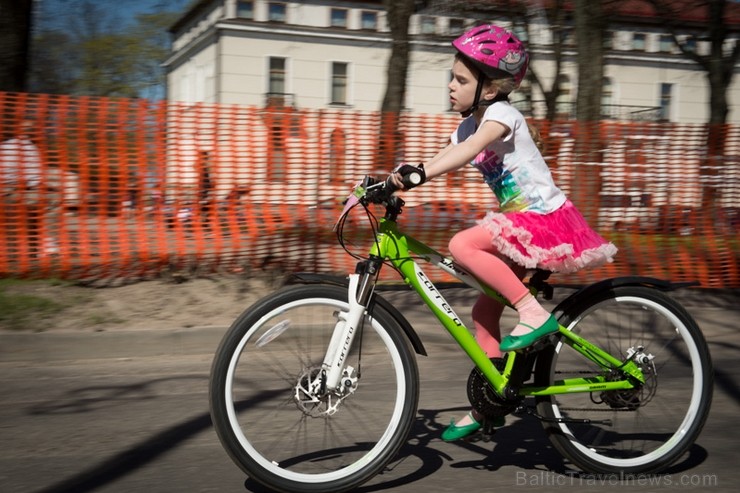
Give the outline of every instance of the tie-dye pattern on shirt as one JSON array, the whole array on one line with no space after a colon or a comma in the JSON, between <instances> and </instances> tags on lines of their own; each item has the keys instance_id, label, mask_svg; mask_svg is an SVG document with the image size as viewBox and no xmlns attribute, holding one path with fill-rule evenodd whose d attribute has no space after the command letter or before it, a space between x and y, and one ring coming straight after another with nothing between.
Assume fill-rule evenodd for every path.
<instances>
[{"instance_id":1,"label":"tie-dye pattern on shirt","mask_svg":"<svg viewBox=\"0 0 740 493\"><path fill-rule=\"evenodd\" d=\"M530 204L512 175L511 171L504 168L503 163L493 151L489 149L485 149L477 155L471 164L475 167L482 173L484 180L495 194L499 203L500 210L503 212L513 212L526 210Z\"/></svg>"}]
</instances>

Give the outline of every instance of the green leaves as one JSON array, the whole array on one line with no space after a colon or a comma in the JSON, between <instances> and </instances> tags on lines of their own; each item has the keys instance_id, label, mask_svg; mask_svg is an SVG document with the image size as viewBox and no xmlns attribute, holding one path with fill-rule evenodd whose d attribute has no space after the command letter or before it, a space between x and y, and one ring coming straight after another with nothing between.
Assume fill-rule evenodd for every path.
<instances>
[{"instance_id":1,"label":"green leaves","mask_svg":"<svg viewBox=\"0 0 740 493\"><path fill-rule=\"evenodd\" d=\"M87 2L77 2L69 7L70 12L89 11L82 23L78 16L54 23L40 22L43 27L37 30L33 40L31 87L33 92L61 93L92 96L162 98L164 94L165 73L161 65L169 54L169 39L167 30L182 13L170 11L137 14L132 23L123 23L106 10Z\"/></svg>"}]
</instances>

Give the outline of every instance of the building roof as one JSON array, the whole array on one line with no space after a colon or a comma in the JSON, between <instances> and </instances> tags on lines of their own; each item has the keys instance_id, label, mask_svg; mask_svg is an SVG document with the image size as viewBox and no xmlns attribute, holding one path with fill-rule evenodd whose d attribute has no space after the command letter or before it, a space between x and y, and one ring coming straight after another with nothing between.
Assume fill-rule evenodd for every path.
<instances>
[{"instance_id":1,"label":"building roof","mask_svg":"<svg viewBox=\"0 0 740 493\"><path fill-rule=\"evenodd\" d=\"M655 9L648 0L620 0L605 3L604 9L613 20L638 24L649 24L666 25L666 20L661 16L657 15ZM675 17L673 19L684 27L691 27L695 28L709 25L709 2L697 2L693 0L659 0L667 6ZM483 7L504 9L509 8L514 4L529 4L530 8L545 7L553 7L557 0L468 0L467 10L474 10L476 5ZM223 3L223 0L199 0L169 28L169 32L174 34L200 15L202 11L214 4ZM724 18L727 26L733 31L740 31L740 1L727 0L725 4ZM343 0L344 4L382 4L382 0ZM572 12L575 8L575 2L571 0L564 0L563 8ZM425 5L433 7L434 1L427 1ZM433 13L423 11L419 13ZM434 10L432 7L425 10Z\"/></svg>"},{"instance_id":2,"label":"building roof","mask_svg":"<svg viewBox=\"0 0 740 493\"><path fill-rule=\"evenodd\" d=\"M169 27L168 31L173 34L177 32L193 19L197 18L201 13L204 10L216 0L201 0L192 5L173 25Z\"/></svg>"},{"instance_id":3,"label":"building roof","mask_svg":"<svg viewBox=\"0 0 740 493\"><path fill-rule=\"evenodd\" d=\"M650 0L620 0L618 1L608 1L604 3L604 12L608 13L613 20L620 21L627 21L644 24L656 24L665 25L666 19L657 13ZM672 14L676 23L690 27L697 27L701 25L708 25L710 18L710 12L709 2L698 2L694 0L658 0L658 3L665 5ZM732 0L727 0L725 4L724 19L727 24L736 28L740 28L740 3ZM528 3L533 7L541 6L550 7L555 5L555 0L521 0ZM575 10L575 2L571 0L564 0L563 8L571 12ZM501 3L489 0L485 3Z\"/></svg>"},{"instance_id":4,"label":"building roof","mask_svg":"<svg viewBox=\"0 0 740 493\"><path fill-rule=\"evenodd\" d=\"M174 34L178 31L193 19L197 18L201 13L211 5L220 3L223 4L224 0L200 0L193 4L168 30L169 32ZM343 0L343 3L348 4L382 4L382 0Z\"/></svg>"}]
</instances>

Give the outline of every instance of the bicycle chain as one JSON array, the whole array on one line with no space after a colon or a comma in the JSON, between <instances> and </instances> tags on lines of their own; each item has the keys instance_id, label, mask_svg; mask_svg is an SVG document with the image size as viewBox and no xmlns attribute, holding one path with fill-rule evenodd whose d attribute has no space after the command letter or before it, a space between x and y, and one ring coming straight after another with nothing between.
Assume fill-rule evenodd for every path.
<instances>
[{"instance_id":1,"label":"bicycle chain","mask_svg":"<svg viewBox=\"0 0 740 493\"><path fill-rule=\"evenodd\" d=\"M577 411L600 412L633 412L638 409L618 409L610 408L606 409L596 408L569 408L557 406L559 410L568 411Z\"/></svg>"},{"instance_id":2,"label":"bicycle chain","mask_svg":"<svg viewBox=\"0 0 740 493\"><path fill-rule=\"evenodd\" d=\"M609 408L605 409L599 408L565 407L557 407L562 411L586 411L590 412L595 411L598 413L629 412L630 413L634 412L638 409L621 409ZM590 371L583 370L573 371L556 371L555 374L578 375L593 375L594 372Z\"/></svg>"},{"instance_id":3,"label":"bicycle chain","mask_svg":"<svg viewBox=\"0 0 740 493\"><path fill-rule=\"evenodd\" d=\"M608 408L604 409L600 408L578 408L562 407L558 406L558 409L565 411L577 411L600 412L633 412L638 409L622 409ZM595 372L589 371L556 371L555 374L592 374Z\"/></svg>"}]
</instances>

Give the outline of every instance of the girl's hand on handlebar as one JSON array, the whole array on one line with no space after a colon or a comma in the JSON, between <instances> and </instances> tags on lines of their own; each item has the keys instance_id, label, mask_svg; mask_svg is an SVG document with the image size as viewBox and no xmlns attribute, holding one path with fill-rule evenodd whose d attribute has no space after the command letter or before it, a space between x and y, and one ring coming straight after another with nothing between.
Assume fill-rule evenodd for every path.
<instances>
[{"instance_id":1,"label":"girl's hand on handlebar","mask_svg":"<svg viewBox=\"0 0 740 493\"><path fill-rule=\"evenodd\" d=\"M389 176L387 183L396 190L407 190L423 184L426 179L426 177L423 165L415 166L407 164L402 164L395 169Z\"/></svg>"},{"instance_id":2,"label":"girl's hand on handlebar","mask_svg":"<svg viewBox=\"0 0 740 493\"><path fill-rule=\"evenodd\" d=\"M395 190L403 190L404 186L402 180L402 175L396 171L394 171L388 176L387 181L388 185Z\"/></svg>"}]
</instances>

